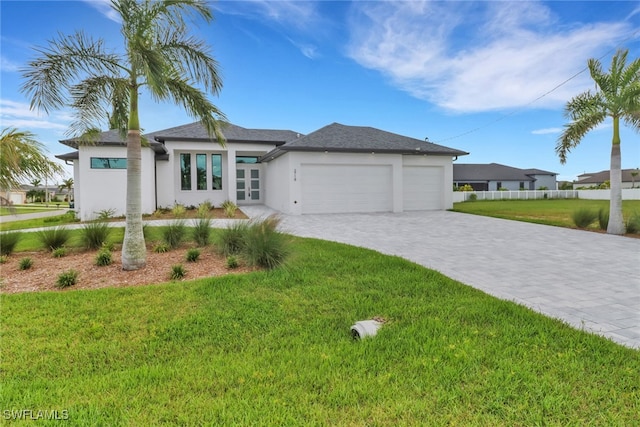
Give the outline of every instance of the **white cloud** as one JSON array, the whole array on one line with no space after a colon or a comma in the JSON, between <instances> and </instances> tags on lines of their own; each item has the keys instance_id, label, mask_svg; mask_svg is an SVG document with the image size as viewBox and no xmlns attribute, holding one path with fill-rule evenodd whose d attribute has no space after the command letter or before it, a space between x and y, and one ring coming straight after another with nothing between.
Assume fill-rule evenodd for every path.
<instances>
[{"instance_id":1,"label":"white cloud","mask_svg":"<svg viewBox=\"0 0 640 427\"><path fill-rule=\"evenodd\" d=\"M0 56L0 67L2 70L2 72L18 72L20 68L20 65L12 61L4 56Z\"/></svg>"},{"instance_id":2,"label":"white cloud","mask_svg":"<svg viewBox=\"0 0 640 427\"><path fill-rule=\"evenodd\" d=\"M303 55L310 59L317 59L320 55L317 46L311 44L299 42L289 38L289 41L297 48L298 48Z\"/></svg>"},{"instance_id":3,"label":"white cloud","mask_svg":"<svg viewBox=\"0 0 640 427\"><path fill-rule=\"evenodd\" d=\"M292 26L299 29L304 28L317 18L316 4L310 1L284 0L280 1L266 0L248 0L244 1L229 1L213 3L212 6L223 13L234 15L241 15L262 21L266 19L275 22L284 26Z\"/></svg>"},{"instance_id":4,"label":"white cloud","mask_svg":"<svg viewBox=\"0 0 640 427\"><path fill-rule=\"evenodd\" d=\"M556 134L560 134L563 130L563 128L555 127L551 128L547 128L535 130L534 129L531 133L535 135Z\"/></svg>"},{"instance_id":5,"label":"white cloud","mask_svg":"<svg viewBox=\"0 0 640 427\"><path fill-rule=\"evenodd\" d=\"M59 134L68 129L68 124L70 121L70 117L69 113L63 111L50 115L39 113L31 109L27 103L13 101L8 99L0 99L0 120L2 128L11 127L21 129L40 129L53 131Z\"/></svg>"},{"instance_id":6,"label":"white cloud","mask_svg":"<svg viewBox=\"0 0 640 427\"><path fill-rule=\"evenodd\" d=\"M97 10L109 19L115 22L120 23L120 17L117 12L112 9L110 0L81 0L83 1L91 6Z\"/></svg>"},{"instance_id":7,"label":"white cloud","mask_svg":"<svg viewBox=\"0 0 640 427\"><path fill-rule=\"evenodd\" d=\"M536 2L483 2L479 3L414 1L410 2L355 2L351 23L352 37L349 48L349 55L363 66L378 70L390 78L391 82L417 98L428 100L445 109L457 112L474 112L525 107L556 108L573 96L589 87L589 76L585 72L553 91L555 87L585 68L588 58L598 56L628 33L630 28L626 22L560 25L547 6Z\"/></svg>"}]
</instances>

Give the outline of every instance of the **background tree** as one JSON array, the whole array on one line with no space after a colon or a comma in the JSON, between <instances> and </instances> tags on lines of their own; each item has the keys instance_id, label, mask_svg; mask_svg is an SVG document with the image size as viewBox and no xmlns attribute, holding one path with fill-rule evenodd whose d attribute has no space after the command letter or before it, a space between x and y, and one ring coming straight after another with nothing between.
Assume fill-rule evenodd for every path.
<instances>
[{"instance_id":1,"label":"background tree","mask_svg":"<svg viewBox=\"0 0 640 427\"><path fill-rule=\"evenodd\" d=\"M20 186L29 180L45 178L49 178L53 179L56 175L64 172L63 167L47 157L45 146L35 139L35 135L27 131L19 131L13 128L4 128L0 134L0 189L4 191L9 191Z\"/></svg>"},{"instance_id":2,"label":"background tree","mask_svg":"<svg viewBox=\"0 0 640 427\"><path fill-rule=\"evenodd\" d=\"M72 191L73 185L74 183L73 178L69 178L62 181L62 184L59 185L58 188L60 191L66 190L67 192L67 201L70 202L72 201Z\"/></svg>"},{"instance_id":3,"label":"background tree","mask_svg":"<svg viewBox=\"0 0 640 427\"><path fill-rule=\"evenodd\" d=\"M612 118L613 132L611 155L610 178L610 212L607 233L620 235L625 233L625 228L622 211L622 193L620 120L637 132L640 131L640 59L635 59L627 66L628 50L619 50L612 58L609 73L603 72L600 62L595 59L589 59L588 66L591 77L597 85L594 92L588 91L574 97L565 105L565 116L572 121L565 126L556 146L556 150L562 164L566 163L566 157L570 150L578 145L586 134L602 123L608 117Z\"/></svg>"},{"instance_id":4,"label":"background tree","mask_svg":"<svg viewBox=\"0 0 640 427\"><path fill-rule=\"evenodd\" d=\"M88 131L98 129L106 122L113 128L127 130L127 167L126 222L122 253L122 263L125 270L141 269L146 263L146 250L142 228L141 201L141 141L138 104L139 91L146 89L155 101L168 100L182 106L189 115L200 120L213 140L223 141L218 120L225 117L207 98L207 93L218 94L222 85L217 68L217 63L212 57L206 44L189 34L186 18L201 18L208 22L214 18L205 0L111 0L111 6L120 18L124 53L119 54L106 49L103 40L94 40L81 32L68 36L60 36L52 41L47 49L37 49L39 56L31 62L24 74L26 81L22 88L31 98L31 107L47 111L69 105L76 111L77 119L70 127L70 134L83 135Z\"/></svg>"}]
</instances>

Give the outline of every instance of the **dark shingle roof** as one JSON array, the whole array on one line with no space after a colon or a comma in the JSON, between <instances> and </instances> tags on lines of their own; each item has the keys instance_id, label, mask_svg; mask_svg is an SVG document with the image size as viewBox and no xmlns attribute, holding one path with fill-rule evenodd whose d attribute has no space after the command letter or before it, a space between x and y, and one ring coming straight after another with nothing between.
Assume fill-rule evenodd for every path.
<instances>
[{"instance_id":1,"label":"dark shingle roof","mask_svg":"<svg viewBox=\"0 0 640 427\"><path fill-rule=\"evenodd\" d=\"M297 138L300 134L296 132L288 130L248 129L229 123L222 124L222 133L227 141L232 142L243 142L266 143L281 145L290 140ZM211 141L205 127L199 122L189 124L154 132L148 135L157 141L181 140L198 141Z\"/></svg>"},{"instance_id":2,"label":"dark shingle roof","mask_svg":"<svg viewBox=\"0 0 640 427\"><path fill-rule=\"evenodd\" d=\"M606 181L610 180L610 170L604 170L594 174L590 174L588 178L582 179L575 182L575 184L600 184ZM639 172L639 169L622 169L622 182L640 182L640 176L633 177L631 172Z\"/></svg>"},{"instance_id":3,"label":"dark shingle roof","mask_svg":"<svg viewBox=\"0 0 640 427\"><path fill-rule=\"evenodd\" d=\"M316 151L349 152L353 153L364 152L395 153L402 154L423 154L453 156L467 155L467 152L443 146L369 127L343 125L338 123L333 123L309 134L290 141L264 156L263 160L269 161L283 154L287 151Z\"/></svg>"},{"instance_id":4,"label":"dark shingle roof","mask_svg":"<svg viewBox=\"0 0 640 427\"><path fill-rule=\"evenodd\" d=\"M119 130L110 130L85 138L79 137L63 140L59 142L75 149L78 149L81 144L90 144L102 146L127 146L126 137L123 138ZM166 154L166 150L163 144L154 141L147 135L141 136L146 140L151 148L158 154Z\"/></svg>"},{"instance_id":5,"label":"dark shingle roof","mask_svg":"<svg viewBox=\"0 0 640 427\"><path fill-rule=\"evenodd\" d=\"M453 168L453 181L533 181L532 175L556 175L556 173L544 171L537 169L520 169L495 163L485 164L462 164L454 163Z\"/></svg>"},{"instance_id":6,"label":"dark shingle roof","mask_svg":"<svg viewBox=\"0 0 640 427\"><path fill-rule=\"evenodd\" d=\"M66 153L58 155L55 155L56 158L67 161L68 160L78 160L79 158L79 152L77 151L73 151L75 152Z\"/></svg>"}]
</instances>

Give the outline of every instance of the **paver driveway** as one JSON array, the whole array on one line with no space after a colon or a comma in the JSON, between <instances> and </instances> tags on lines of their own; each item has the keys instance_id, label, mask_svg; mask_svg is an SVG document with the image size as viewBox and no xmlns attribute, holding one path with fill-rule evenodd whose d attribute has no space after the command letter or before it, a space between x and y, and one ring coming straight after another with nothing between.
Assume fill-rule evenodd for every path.
<instances>
[{"instance_id":1,"label":"paver driveway","mask_svg":"<svg viewBox=\"0 0 640 427\"><path fill-rule=\"evenodd\" d=\"M630 238L445 211L390 214L346 214L282 216L281 230L298 236L319 238L373 249L385 253L403 257L502 299L514 301L550 316L561 319L575 327L598 333L627 346L640 348L640 239ZM251 217L267 214L263 207L245 210Z\"/></svg>"}]
</instances>

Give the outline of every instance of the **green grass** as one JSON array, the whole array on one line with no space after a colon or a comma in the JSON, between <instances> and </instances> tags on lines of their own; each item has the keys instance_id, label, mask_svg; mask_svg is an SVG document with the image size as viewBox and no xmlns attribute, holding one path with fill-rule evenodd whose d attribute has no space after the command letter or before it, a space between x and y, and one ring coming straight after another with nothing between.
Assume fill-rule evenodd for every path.
<instances>
[{"instance_id":1,"label":"green grass","mask_svg":"<svg viewBox=\"0 0 640 427\"><path fill-rule=\"evenodd\" d=\"M0 295L2 311L0 378L0 408L69 411L65 425L151 426L156 425L372 425L478 425L489 426L536 425L636 425L640 408L640 353L575 329L509 302L499 300L405 260L354 247L309 239L293 239L292 257L286 267L270 271L143 287ZM376 316L389 319L376 337L357 342L350 339L351 324Z\"/></svg>"},{"instance_id":2,"label":"green grass","mask_svg":"<svg viewBox=\"0 0 640 427\"><path fill-rule=\"evenodd\" d=\"M500 201L482 201L454 203L453 211L495 217L564 227L575 228L572 218L572 214L579 209L589 209L597 212L600 208L608 210L609 200L560 199L548 199L546 200L522 200ZM623 214L625 219L631 216L635 210L640 212L640 200L624 200L623 205ZM599 228L597 222L589 227L594 230Z\"/></svg>"},{"instance_id":3,"label":"green grass","mask_svg":"<svg viewBox=\"0 0 640 427\"><path fill-rule=\"evenodd\" d=\"M23 220L12 221L4 223L0 223L0 231L20 230L25 229L35 228L50 227L79 222L75 218L75 216L70 214L65 214L51 217ZM41 213L42 209L39 210Z\"/></svg>"},{"instance_id":4,"label":"green grass","mask_svg":"<svg viewBox=\"0 0 640 427\"><path fill-rule=\"evenodd\" d=\"M49 203L48 207L43 204L17 205L15 205L10 208L4 207L0 207L0 216L17 214L38 213L43 212L49 210L68 209L70 205L66 202L62 203L55 203L51 202L53 203Z\"/></svg>"}]
</instances>

